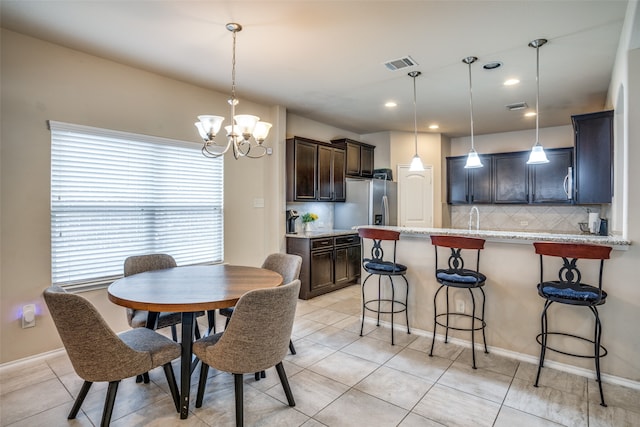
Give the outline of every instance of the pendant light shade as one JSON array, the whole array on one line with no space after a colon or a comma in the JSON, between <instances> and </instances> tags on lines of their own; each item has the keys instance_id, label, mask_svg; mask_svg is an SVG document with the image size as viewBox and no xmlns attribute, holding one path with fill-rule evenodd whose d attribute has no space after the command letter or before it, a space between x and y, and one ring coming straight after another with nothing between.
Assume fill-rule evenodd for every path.
<instances>
[{"instance_id":1,"label":"pendant light shade","mask_svg":"<svg viewBox=\"0 0 640 427\"><path fill-rule=\"evenodd\" d=\"M413 93L414 115L414 142L415 154L411 162L409 171L424 171L424 167L420 157L419 156L417 150L417 118L416 95L416 84L415 79L422 73L418 71L413 71L408 73L409 76L413 78Z\"/></svg>"},{"instance_id":2,"label":"pendant light shade","mask_svg":"<svg viewBox=\"0 0 640 427\"><path fill-rule=\"evenodd\" d=\"M478 58L474 56L470 56L463 59L462 62L468 65L469 73L469 89L470 111L470 126L471 134L470 132L471 142L471 149L468 155L466 163L464 168L477 168L484 167L474 147L474 131L473 110L472 83L471 64L475 62Z\"/></svg>"},{"instance_id":3,"label":"pendant light shade","mask_svg":"<svg viewBox=\"0 0 640 427\"><path fill-rule=\"evenodd\" d=\"M546 39L535 39L528 44L528 46L536 49L536 138L534 146L532 148L527 164L543 164L549 162L542 146L539 141L539 86L540 88L539 79L539 48L548 42Z\"/></svg>"}]
</instances>

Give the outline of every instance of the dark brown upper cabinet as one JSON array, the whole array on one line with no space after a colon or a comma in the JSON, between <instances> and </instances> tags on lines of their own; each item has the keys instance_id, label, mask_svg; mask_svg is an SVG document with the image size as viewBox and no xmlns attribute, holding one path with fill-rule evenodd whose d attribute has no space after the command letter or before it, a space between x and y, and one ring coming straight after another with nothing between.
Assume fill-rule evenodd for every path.
<instances>
[{"instance_id":1,"label":"dark brown upper cabinet","mask_svg":"<svg viewBox=\"0 0 640 427\"><path fill-rule=\"evenodd\" d=\"M526 164L528 157L528 152L516 152L492 155L493 165L494 204L525 204L529 203L529 186L528 165Z\"/></svg>"},{"instance_id":2,"label":"dark brown upper cabinet","mask_svg":"<svg viewBox=\"0 0 640 427\"><path fill-rule=\"evenodd\" d=\"M346 153L346 175L354 177L373 177L374 165L374 152L375 146L346 138L332 140L331 143L343 146Z\"/></svg>"},{"instance_id":3,"label":"dark brown upper cabinet","mask_svg":"<svg viewBox=\"0 0 640 427\"><path fill-rule=\"evenodd\" d=\"M464 169L467 157L453 157L447 158L447 170L448 204L467 204L471 203L486 204L492 202L492 193L491 176L492 166L491 157L482 155L480 157L484 167L480 168Z\"/></svg>"},{"instance_id":4,"label":"dark brown upper cabinet","mask_svg":"<svg viewBox=\"0 0 640 427\"><path fill-rule=\"evenodd\" d=\"M542 165L527 165L529 151L480 155L484 168L464 169L467 156L447 157L447 200L449 204L568 204L572 203L572 183L573 147L545 150L550 162Z\"/></svg>"},{"instance_id":5,"label":"dark brown upper cabinet","mask_svg":"<svg viewBox=\"0 0 640 427\"><path fill-rule=\"evenodd\" d=\"M335 147L330 144L298 136L286 140L287 201L294 202L323 201L340 202L345 201L345 153L343 148Z\"/></svg>"},{"instance_id":6,"label":"dark brown upper cabinet","mask_svg":"<svg viewBox=\"0 0 640 427\"><path fill-rule=\"evenodd\" d=\"M611 203L613 192L613 111L605 111L601 112L571 116L575 135L575 202L579 204L594 204Z\"/></svg>"},{"instance_id":7,"label":"dark brown upper cabinet","mask_svg":"<svg viewBox=\"0 0 640 427\"><path fill-rule=\"evenodd\" d=\"M530 175L531 180L530 185L530 197L531 203L540 204L571 204L573 201L573 148L562 148L560 149L549 149L545 150L549 163L543 164L529 165Z\"/></svg>"}]
</instances>

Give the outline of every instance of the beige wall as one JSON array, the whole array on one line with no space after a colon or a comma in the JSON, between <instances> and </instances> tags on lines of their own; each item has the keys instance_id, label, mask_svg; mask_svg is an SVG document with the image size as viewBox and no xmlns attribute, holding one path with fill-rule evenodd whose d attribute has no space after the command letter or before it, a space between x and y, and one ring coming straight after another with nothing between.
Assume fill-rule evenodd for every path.
<instances>
[{"instance_id":1,"label":"beige wall","mask_svg":"<svg viewBox=\"0 0 640 427\"><path fill-rule=\"evenodd\" d=\"M60 342L40 297L41 293L50 283L50 213L49 206L50 170L50 134L46 125L48 119L66 122L198 142L199 138L193 124L198 114L211 113L228 116L227 95L221 94L3 30L1 41L2 66L1 195L1 239L0 292L1 316L0 363L59 348ZM238 110L256 114L276 125L267 141L274 149L274 155L256 160L234 160L228 154L225 158L225 253L227 262L260 265L266 253L280 250L284 226L284 110L279 107L262 106L242 100ZM105 290L82 294L92 300L116 330L126 329L124 310L107 301ZM19 319L21 306L35 302L39 311L36 328L21 329ZM254 199L263 199L265 208L254 208Z\"/></svg>"}]
</instances>

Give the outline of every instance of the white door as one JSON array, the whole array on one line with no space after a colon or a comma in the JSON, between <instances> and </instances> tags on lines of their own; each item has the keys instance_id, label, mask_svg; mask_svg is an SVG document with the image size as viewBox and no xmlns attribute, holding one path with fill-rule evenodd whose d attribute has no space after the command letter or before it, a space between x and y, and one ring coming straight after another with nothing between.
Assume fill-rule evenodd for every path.
<instances>
[{"instance_id":1,"label":"white door","mask_svg":"<svg viewBox=\"0 0 640 427\"><path fill-rule=\"evenodd\" d=\"M433 190L432 167L427 165L424 171L413 172L409 171L409 165L398 165L398 182L399 204L399 226L404 227L420 227L429 228L433 227Z\"/></svg>"}]
</instances>

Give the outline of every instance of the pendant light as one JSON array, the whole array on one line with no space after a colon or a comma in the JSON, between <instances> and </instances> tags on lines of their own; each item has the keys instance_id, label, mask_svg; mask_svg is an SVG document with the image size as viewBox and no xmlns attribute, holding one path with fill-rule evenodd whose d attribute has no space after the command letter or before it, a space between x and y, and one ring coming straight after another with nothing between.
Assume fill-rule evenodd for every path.
<instances>
[{"instance_id":1,"label":"pendant light","mask_svg":"<svg viewBox=\"0 0 640 427\"><path fill-rule=\"evenodd\" d=\"M242 30L242 26L237 23L228 23L225 28L233 34L231 99L228 101L231 107L231 125L224 128L227 133L226 143L218 142L214 139L221 127L224 117L211 115L202 115L198 116L199 121L195 125L203 141L202 153L206 157L214 158L222 156L232 147L235 160L241 157L254 158L259 158L267 154L267 149L263 144L272 125L266 122L262 122L258 116L242 114L236 115L236 106L239 102L235 94L236 86L235 76L236 66L236 34Z\"/></svg>"},{"instance_id":2,"label":"pendant light","mask_svg":"<svg viewBox=\"0 0 640 427\"><path fill-rule=\"evenodd\" d=\"M469 73L469 89L470 111L470 119L471 141L471 149L468 155L466 163L464 168L479 168L484 167L474 147L474 133L473 110L472 87L472 81L471 64L475 62L478 58L474 56L470 56L463 59L462 62L468 65Z\"/></svg>"},{"instance_id":3,"label":"pendant light","mask_svg":"<svg viewBox=\"0 0 640 427\"><path fill-rule=\"evenodd\" d=\"M420 157L419 157L417 149L417 141L418 137L417 130L417 118L416 95L416 85L415 78L421 75L421 71L413 71L408 73L409 76L413 78L413 94L414 116L414 140L415 154L411 162L409 170L412 171L424 171L424 167Z\"/></svg>"},{"instance_id":4,"label":"pendant light","mask_svg":"<svg viewBox=\"0 0 640 427\"><path fill-rule=\"evenodd\" d=\"M549 162L542 146L539 141L539 69L539 48L547 43L547 39L535 39L528 44L528 46L536 49L536 125L536 138L534 146L532 148L527 164L543 164Z\"/></svg>"}]
</instances>

